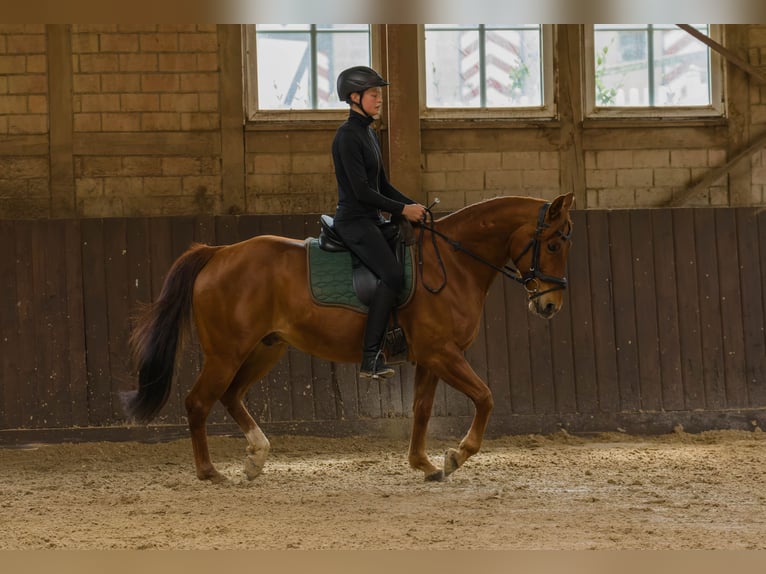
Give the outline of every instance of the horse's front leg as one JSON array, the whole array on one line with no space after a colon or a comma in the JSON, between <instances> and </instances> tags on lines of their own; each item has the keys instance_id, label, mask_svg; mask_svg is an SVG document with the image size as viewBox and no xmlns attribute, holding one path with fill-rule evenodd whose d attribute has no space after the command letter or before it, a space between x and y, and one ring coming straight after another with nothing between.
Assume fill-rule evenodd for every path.
<instances>
[{"instance_id":1,"label":"horse's front leg","mask_svg":"<svg viewBox=\"0 0 766 574\"><path fill-rule=\"evenodd\" d=\"M435 391L439 378L422 365L416 365L413 405L413 423L408 456L410 466L414 469L424 471L426 481L441 481L444 476L443 471L432 464L426 453L426 433L434 402Z\"/></svg>"},{"instance_id":2,"label":"horse's front leg","mask_svg":"<svg viewBox=\"0 0 766 574\"><path fill-rule=\"evenodd\" d=\"M449 345L443 351L431 367L435 374L451 386L467 395L475 405L475 413L470 429L460 443L457 449L450 449L445 453L444 466L444 475L448 476L464 464L467 459L478 452L481 446L486 428L494 403L490 388L486 384L472 369L456 345Z\"/></svg>"}]
</instances>

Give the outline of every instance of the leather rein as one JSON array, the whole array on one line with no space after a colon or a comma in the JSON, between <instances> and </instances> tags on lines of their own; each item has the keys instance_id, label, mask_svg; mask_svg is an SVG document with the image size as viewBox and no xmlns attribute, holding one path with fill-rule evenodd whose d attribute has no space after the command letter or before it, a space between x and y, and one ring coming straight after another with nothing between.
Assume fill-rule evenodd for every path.
<instances>
[{"instance_id":1,"label":"leather rein","mask_svg":"<svg viewBox=\"0 0 766 574\"><path fill-rule=\"evenodd\" d=\"M514 266L505 265L500 267L462 246L460 242L452 239L435 229L432 210L428 208L426 221L420 225L420 231L417 242L418 250L418 266L422 285L431 293L437 294L446 286L447 280L446 268L440 254L436 240L436 235L448 243L454 250L463 252L476 260L524 286L531 300L553 291L567 288L567 277L557 277L545 274L539 268L540 244L540 237L542 233L550 225L545 222L545 217L550 206L550 202L546 202L539 209L536 229L533 237L517 257L512 260ZM435 288L426 284L423 275L423 266L422 249L425 229L430 231L433 245L443 278L441 285ZM531 249L532 259L530 267L526 273L522 273L518 268L518 261ZM554 286L543 291L539 290L540 282L553 283ZM571 238L571 228L567 235L558 230L559 237L566 241Z\"/></svg>"}]
</instances>

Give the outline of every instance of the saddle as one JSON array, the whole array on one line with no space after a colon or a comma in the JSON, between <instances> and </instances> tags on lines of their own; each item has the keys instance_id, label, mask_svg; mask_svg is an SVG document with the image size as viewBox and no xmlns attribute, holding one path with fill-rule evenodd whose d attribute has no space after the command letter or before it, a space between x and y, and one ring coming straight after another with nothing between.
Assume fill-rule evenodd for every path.
<instances>
[{"instance_id":1,"label":"saddle","mask_svg":"<svg viewBox=\"0 0 766 574\"><path fill-rule=\"evenodd\" d=\"M345 244L334 228L334 219L327 215L320 215L320 234L318 240L319 248L332 253L349 252L352 260L352 284L354 291L359 299L365 306L369 306L371 302L377 287L378 280L372 271L359 261L354 254L350 252ZM397 240L396 256L401 265L403 258L399 248L401 243Z\"/></svg>"},{"instance_id":2,"label":"saddle","mask_svg":"<svg viewBox=\"0 0 766 574\"><path fill-rule=\"evenodd\" d=\"M349 250L335 230L333 218L327 215L320 215L320 233L318 239L310 238L306 240L308 255L309 281L312 296L317 304L342 306L366 313L377 286L378 278ZM397 303L393 312L393 326L386 334L387 363L406 361L407 343L404 334L397 321L396 309L408 303L414 292L414 260L410 248L403 239L407 236L397 229L395 240L397 260L403 265L404 279L404 286L397 299Z\"/></svg>"}]
</instances>

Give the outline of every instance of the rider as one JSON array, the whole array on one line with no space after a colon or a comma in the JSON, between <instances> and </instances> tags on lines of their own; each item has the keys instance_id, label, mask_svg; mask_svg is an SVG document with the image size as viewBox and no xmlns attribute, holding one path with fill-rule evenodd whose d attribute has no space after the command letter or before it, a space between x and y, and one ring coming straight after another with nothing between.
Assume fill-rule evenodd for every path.
<instances>
[{"instance_id":1,"label":"rider","mask_svg":"<svg viewBox=\"0 0 766 574\"><path fill-rule=\"evenodd\" d=\"M391 228L380 212L403 217L413 223L423 220L426 212L425 207L405 196L388 182L382 162L380 146L376 133L371 127L373 120L379 117L382 104L382 87L389 85L374 69L364 66L355 66L342 71L337 78L337 92L340 100L350 104L349 117L337 130L332 146L332 153L338 187L338 202L334 221L336 230L353 254L378 277L377 288L369 307L363 340L360 376L367 378L390 377L395 372L386 362L382 352L383 342L390 314L403 284L403 271L389 242L387 230Z\"/></svg>"}]
</instances>

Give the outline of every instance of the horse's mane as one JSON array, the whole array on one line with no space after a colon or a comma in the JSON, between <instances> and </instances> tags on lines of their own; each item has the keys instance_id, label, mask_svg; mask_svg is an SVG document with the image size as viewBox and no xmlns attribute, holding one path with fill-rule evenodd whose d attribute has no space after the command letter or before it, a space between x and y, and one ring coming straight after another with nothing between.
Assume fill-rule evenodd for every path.
<instances>
[{"instance_id":1,"label":"horse's mane","mask_svg":"<svg viewBox=\"0 0 766 574\"><path fill-rule=\"evenodd\" d=\"M452 212L435 219L435 223L448 224L462 220L467 217L474 217L489 210L494 211L498 209L500 204L514 203L518 201L524 201L543 202L540 199L526 196L518 196L513 195L509 196L498 196L479 201L458 209Z\"/></svg>"}]
</instances>

